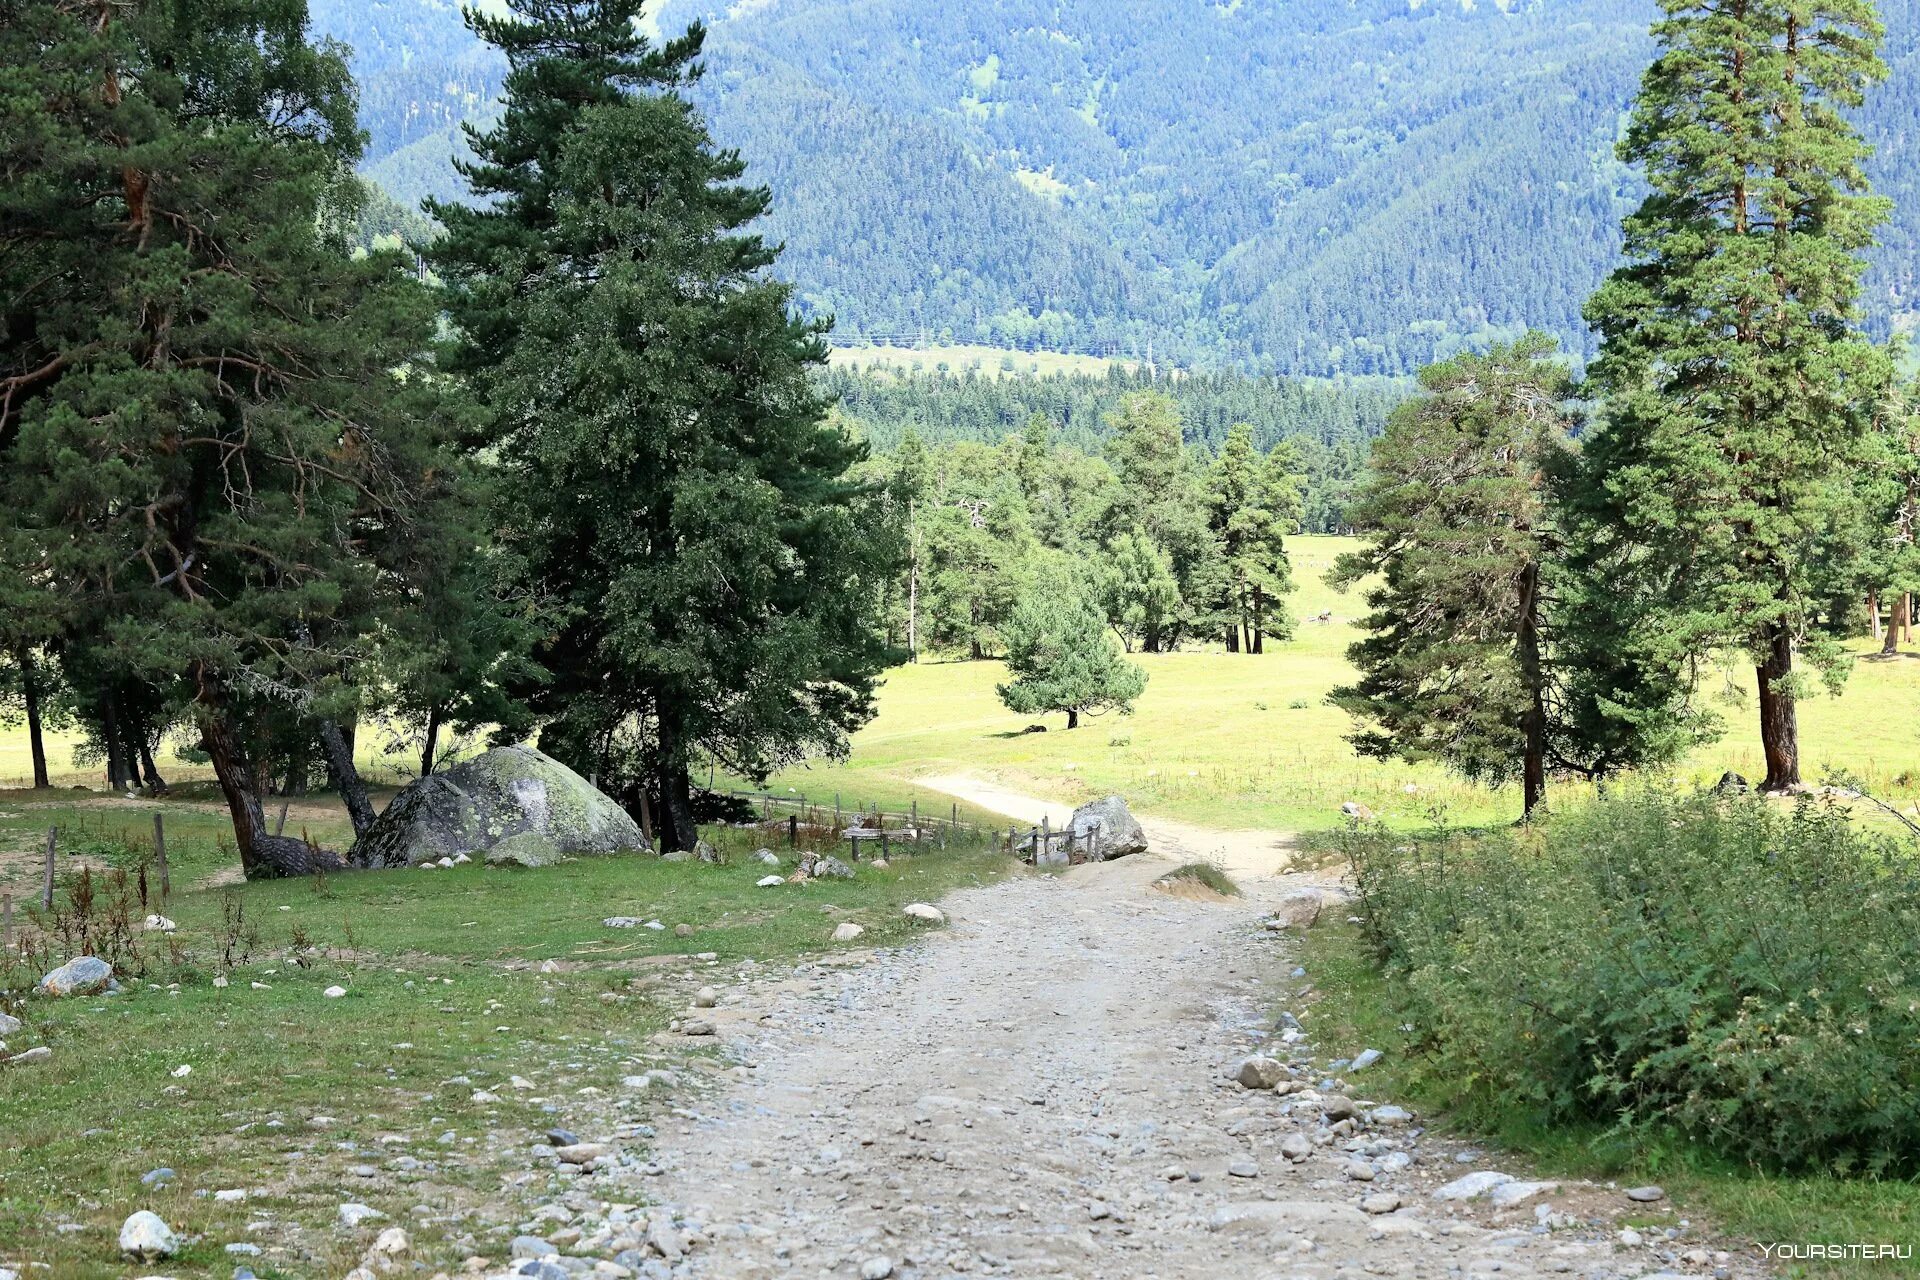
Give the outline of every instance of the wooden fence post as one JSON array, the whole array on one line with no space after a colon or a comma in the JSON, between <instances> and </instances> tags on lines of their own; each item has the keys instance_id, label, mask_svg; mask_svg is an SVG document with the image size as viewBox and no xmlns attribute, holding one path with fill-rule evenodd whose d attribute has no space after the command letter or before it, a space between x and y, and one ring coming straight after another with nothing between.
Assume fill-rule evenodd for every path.
<instances>
[{"instance_id":1,"label":"wooden fence post","mask_svg":"<svg viewBox=\"0 0 1920 1280\"><path fill-rule=\"evenodd\" d=\"M855 863L859 862L858 844L856 836L853 833L852 829L848 829L847 837L849 844L850 856L850 860Z\"/></svg>"},{"instance_id":2,"label":"wooden fence post","mask_svg":"<svg viewBox=\"0 0 1920 1280\"><path fill-rule=\"evenodd\" d=\"M834 794L834 825L835 829L840 829L842 822L842 818L840 794L836 791Z\"/></svg>"},{"instance_id":3,"label":"wooden fence post","mask_svg":"<svg viewBox=\"0 0 1920 1280\"><path fill-rule=\"evenodd\" d=\"M11 894L0 895L0 952L10 951L12 944L13 900Z\"/></svg>"},{"instance_id":4,"label":"wooden fence post","mask_svg":"<svg viewBox=\"0 0 1920 1280\"><path fill-rule=\"evenodd\" d=\"M795 814L789 816L788 826L789 842L790 848L797 848L799 816Z\"/></svg>"},{"instance_id":5,"label":"wooden fence post","mask_svg":"<svg viewBox=\"0 0 1920 1280\"><path fill-rule=\"evenodd\" d=\"M163 903L170 897L170 877L164 831L162 813L156 811L153 816L155 855L160 884L160 892ZM284 822L284 808L282 816Z\"/></svg>"},{"instance_id":6,"label":"wooden fence post","mask_svg":"<svg viewBox=\"0 0 1920 1280\"><path fill-rule=\"evenodd\" d=\"M1049 816L1043 814L1040 830L1040 842L1036 847L1035 862L1038 866L1044 857L1050 854L1051 840L1050 820Z\"/></svg>"},{"instance_id":7,"label":"wooden fence post","mask_svg":"<svg viewBox=\"0 0 1920 1280\"><path fill-rule=\"evenodd\" d=\"M42 900L43 909L51 910L53 906L57 839L57 826L48 829L45 849Z\"/></svg>"}]
</instances>

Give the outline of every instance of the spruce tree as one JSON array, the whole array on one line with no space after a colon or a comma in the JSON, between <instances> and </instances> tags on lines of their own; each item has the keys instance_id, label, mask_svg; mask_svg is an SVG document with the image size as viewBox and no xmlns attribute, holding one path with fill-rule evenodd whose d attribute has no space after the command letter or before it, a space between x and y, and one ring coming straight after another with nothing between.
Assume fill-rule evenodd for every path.
<instances>
[{"instance_id":1,"label":"spruce tree","mask_svg":"<svg viewBox=\"0 0 1920 1280\"><path fill-rule=\"evenodd\" d=\"M1473 780L1496 786L1519 776L1528 813L1544 799L1549 765L1568 763L1552 721L1553 686L1543 566L1553 554L1549 483L1568 452L1570 380L1550 338L1537 333L1484 355L1464 355L1422 370L1420 396L1400 407L1373 451L1371 473L1347 508L1367 545L1340 558L1331 577L1338 586L1369 580L1365 637L1348 649L1360 679L1333 692L1330 700L1363 722L1350 740L1365 757L1440 761Z\"/></svg>"},{"instance_id":2,"label":"spruce tree","mask_svg":"<svg viewBox=\"0 0 1920 1280\"><path fill-rule=\"evenodd\" d=\"M876 675L892 657L873 610L905 556L884 487L848 475L867 453L833 420L810 378L826 357L822 326L794 319L789 288L767 275L777 253L748 229L768 208L767 190L745 185L738 155L717 148L683 91L700 74L701 27L657 46L639 32L640 0L512 0L498 17L468 10L473 31L505 54L509 70L498 124L470 134L472 206L435 206L447 232L432 248L460 337L453 365L468 374L497 443L506 540L548 616L548 634L532 655L553 679L530 696L544 746L642 810L656 805L664 847L690 849L696 839L692 767L702 760L753 779L812 754L845 752L847 734L870 715Z\"/></svg>"},{"instance_id":3,"label":"spruce tree","mask_svg":"<svg viewBox=\"0 0 1920 1280\"><path fill-rule=\"evenodd\" d=\"M1835 684L1845 675L1841 647L1814 629L1815 616L1856 547L1832 546L1826 531L1854 527L1851 471L1869 461L1870 415L1889 375L1885 355L1856 331L1861 258L1888 206L1868 193L1864 146L1847 116L1885 71L1876 54L1882 29L1868 0L1738 0L1730 4L1664 0L1656 59L1645 75L1619 155L1642 168L1651 193L1624 225L1626 258L1586 308L1602 339L1590 386L1604 402L1604 427L1585 448L1585 477L1575 495L1576 545L1591 625L1608 638L1605 659L1617 667L1595 705L1643 733L1685 735L1687 710L1666 692L1723 652L1744 653L1755 666L1769 791L1800 784L1796 656Z\"/></svg>"},{"instance_id":4,"label":"spruce tree","mask_svg":"<svg viewBox=\"0 0 1920 1280\"><path fill-rule=\"evenodd\" d=\"M1290 469L1291 451L1283 447L1264 459L1254 448L1252 426L1243 423L1232 426L1209 478L1211 523L1218 549L1225 596L1222 612L1229 652L1262 653L1266 636L1283 639L1291 635L1292 622L1283 602L1292 589L1291 573L1284 538L1296 530L1301 507Z\"/></svg>"},{"instance_id":5,"label":"spruce tree","mask_svg":"<svg viewBox=\"0 0 1920 1280\"><path fill-rule=\"evenodd\" d=\"M299 0L193 0L129 5L27 0L7 7L0 29L0 217L10 252L0 254L0 562L8 605L22 598L47 628L80 715L91 717L116 777L157 782L150 749L170 713L188 717L219 778L248 876L288 874L339 863L338 857L268 833L260 804L271 760L329 716L334 689L357 681L371 649L383 568L367 548L380 529L402 524L444 460L402 409L402 371L426 351L434 325L432 301L397 255L351 256L349 237L360 199L352 87L340 51L311 43Z\"/></svg>"}]
</instances>

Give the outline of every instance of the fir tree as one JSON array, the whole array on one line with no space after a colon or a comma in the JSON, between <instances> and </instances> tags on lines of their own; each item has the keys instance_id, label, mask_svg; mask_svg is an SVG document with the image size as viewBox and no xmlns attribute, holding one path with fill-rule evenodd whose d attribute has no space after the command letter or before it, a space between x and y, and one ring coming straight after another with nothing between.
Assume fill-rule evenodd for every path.
<instances>
[{"instance_id":1,"label":"fir tree","mask_svg":"<svg viewBox=\"0 0 1920 1280\"><path fill-rule=\"evenodd\" d=\"M641 0L513 0L502 17L468 11L473 30L504 53L509 67L499 123L469 138L478 159L465 169L476 205L434 207L448 232L432 249L461 338L456 366L468 374L497 438L508 543L548 612L550 633L532 656L554 677L531 701L544 720L542 744L642 809L656 803L664 847L690 849L696 838L691 769L701 759L755 780L811 754L845 752L847 733L871 714L875 677L892 655L872 614L902 555L884 489L849 476L866 452L832 419L809 377L826 359L821 327L790 315L790 289L766 275L777 254L747 229L768 208L768 192L740 183L745 167L734 153L717 149L683 92L700 73L701 28L656 46L637 30Z\"/></svg>"},{"instance_id":2,"label":"fir tree","mask_svg":"<svg viewBox=\"0 0 1920 1280\"><path fill-rule=\"evenodd\" d=\"M1651 192L1624 226L1627 261L1591 299L1586 314L1602 336L1591 385L1605 403L1605 425L1585 450L1586 474L1576 498L1579 559L1593 626L1610 637L1610 660L1623 666L1607 685L1639 732L1659 732L1669 687L1725 649L1745 653L1755 663L1767 790L1799 785L1796 655L1835 684L1845 675L1840 647L1812 625L1844 560L1861 549L1823 545L1826 530L1853 526L1851 470L1868 462L1871 412L1887 379L1887 359L1856 331L1861 258L1888 206L1867 191L1864 147L1847 116L1884 69L1877 56L1881 27L1868 0L1743 0L1731 5L1664 0L1657 59L1647 72L1619 154L1642 167Z\"/></svg>"},{"instance_id":3,"label":"fir tree","mask_svg":"<svg viewBox=\"0 0 1920 1280\"><path fill-rule=\"evenodd\" d=\"M1297 529L1301 503L1290 470L1291 450L1282 447L1265 459L1254 449L1252 427L1237 423L1230 431L1210 475L1209 498L1211 524L1218 547L1225 599L1222 615L1229 652L1262 653L1266 636L1283 639L1291 635L1292 623L1283 601L1293 588L1284 539Z\"/></svg>"}]
</instances>

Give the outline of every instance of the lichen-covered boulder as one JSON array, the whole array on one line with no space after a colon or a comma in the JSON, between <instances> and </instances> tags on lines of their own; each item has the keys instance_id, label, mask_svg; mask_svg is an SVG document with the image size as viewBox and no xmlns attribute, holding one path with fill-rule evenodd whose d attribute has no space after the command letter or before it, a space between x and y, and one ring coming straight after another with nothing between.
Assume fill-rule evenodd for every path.
<instances>
[{"instance_id":1,"label":"lichen-covered boulder","mask_svg":"<svg viewBox=\"0 0 1920 1280\"><path fill-rule=\"evenodd\" d=\"M351 862L364 868L416 865L463 853L520 866L542 866L571 856L605 854L644 848L643 836L634 820L614 801L572 770L531 747L512 746L494 749L477 758L421 779L400 792L354 846Z\"/></svg>"},{"instance_id":2,"label":"lichen-covered boulder","mask_svg":"<svg viewBox=\"0 0 1920 1280\"><path fill-rule=\"evenodd\" d=\"M1147 851L1148 845L1144 831L1119 796L1109 796L1082 806L1072 814L1070 825L1076 845L1084 849L1089 861L1102 861Z\"/></svg>"}]
</instances>

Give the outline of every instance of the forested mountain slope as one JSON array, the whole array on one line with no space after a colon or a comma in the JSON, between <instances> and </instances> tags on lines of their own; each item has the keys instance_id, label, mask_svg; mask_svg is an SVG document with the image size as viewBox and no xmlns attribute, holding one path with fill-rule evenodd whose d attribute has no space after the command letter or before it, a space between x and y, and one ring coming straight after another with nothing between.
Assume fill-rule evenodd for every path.
<instances>
[{"instance_id":1,"label":"forested mountain slope","mask_svg":"<svg viewBox=\"0 0 1920 1280\"><path fill-rule=\"evenodd\" d=\"M1231 363L1301 373L1400 373L1490 335L1541 324L1585 350L1579 306L1616 251L1618 218L1637 196L1633 177L1611 155L1624 105L1649 54L1649 0L1539 0L1502 7L1482 0L1128 0L735 0L668 0L656 20L667 30L697 18L712 25L708 78L700 93L719 138L740 148L776 196L772 230L790 246L781 263L809 307L837 315L842 339L951 340L1145 352L1195 364ZM441 0L313 0L318 25L356 47L374 175L404 199L452 190L453 121L486 106L499 75L462 32L456 7ZM1920 233L1920 71L1914 0L1888 0L1888 55L1893 73L1864 113L1878 186L1901 204L1869 282L1880 323L1908 309Z\"/></svg>"}]
</instances>

